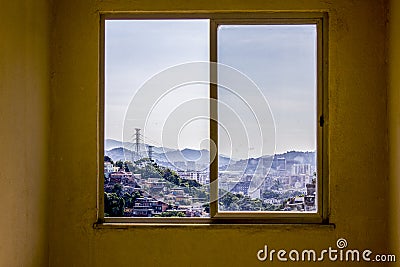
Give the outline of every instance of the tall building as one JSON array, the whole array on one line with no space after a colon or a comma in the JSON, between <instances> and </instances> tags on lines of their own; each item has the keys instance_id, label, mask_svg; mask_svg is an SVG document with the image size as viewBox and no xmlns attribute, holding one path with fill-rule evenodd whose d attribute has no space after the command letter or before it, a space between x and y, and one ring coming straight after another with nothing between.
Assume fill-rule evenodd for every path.
<instances>
[{"instance_id":1,"label":"tall building","mask_svg":"<svg viewBox=\"0 0 400 267\"><path fill-rule=\"evenodd\" d=\"M294 164L292 167L292 174L295 175L311 175L311 164Z\"/></svg>"},{"instance_id":2,"label":"tall building","mask_svg":"<svg viewBox=\"0 0 400 267\"><path fill-rule=\"evenodd\" d=\"M277 161L276 170L282 171L286 170L286 159L284 158L277 158Z\"/></svg>"}]
</instances>

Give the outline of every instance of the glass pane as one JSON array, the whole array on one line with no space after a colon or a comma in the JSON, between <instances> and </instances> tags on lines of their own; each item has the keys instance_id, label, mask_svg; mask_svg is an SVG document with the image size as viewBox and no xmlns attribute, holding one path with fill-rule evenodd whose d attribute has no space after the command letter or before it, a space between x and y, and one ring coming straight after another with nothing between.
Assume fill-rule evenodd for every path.
<instances>
[{"instance_id":1,"label":"glass pane","mask_svg":"<svg viewBox=\"0 0 400 267\"><path fill-rule=\"evenodd\" d=\"M208 65L191 63L199 61L207 61L209 57L209 20L107 20L105 31L105 150L104 171L105 217L209 217L209 108Z\"/></svg>"},{"instance_id":2,"label":"glass pane","mask_svg":"<svg viewBox=\"0 0 400 267\"><path fill-rule=\"evenodd\" d=\"M218 70L218 83L219 153L231 161L219 162L219 211L241 211L245 212L256 211L279 212L316 212L316 172L316 114L317 110L316 93L317 40L316 25L224 25L218 27L218 61L236 69L254 81L255 85L239 82L227 71Z\"/></svg>"}]
</instances>

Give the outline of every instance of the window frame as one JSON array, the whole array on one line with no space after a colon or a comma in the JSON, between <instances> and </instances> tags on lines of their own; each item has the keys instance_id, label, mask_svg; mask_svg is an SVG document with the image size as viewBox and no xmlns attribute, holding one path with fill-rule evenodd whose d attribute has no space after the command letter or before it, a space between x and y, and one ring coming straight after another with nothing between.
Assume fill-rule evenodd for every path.
<instances>
[{"instance_id":1,"label":"window frame","mask_svg":"<svg viewBox=\"0 0 400 267\"><path fill-rule=\"evenodd\" d=\"M328 143L328 14L324 12L298 12L284 13L278 12L202 13L193 13L147 12L113 13L105 12L100 14L99 41L99 92L98 97L98 143L97 224L124 224L145 225L174 224L178 225L207 224L280 224L329 224L329 188ZM210 202L210 218L180 218L113 217L104 217L104 142L105 80L105 20L130 20L168 19L210 19L209 42L210 62L217 62L217 30L219 25L300 25L309 24L316 25L317 37L316 71L317 103L316 139L317 167L317 212L313 213L301 212L218 212L218 201ZM216 104L217 94L217 85L211 81L216 81L217 72L215 68L210 67L210 118L218 118L218 112ZM218 177L218 157L215 157L214 161L210 163L210 199L219 199L211 197L218 195L218 182L214 182ZM210 139L218 145L218 124L210 119ZM218 153L218 146L216 151L209 151Z\"/></svg>"}]
</instances>

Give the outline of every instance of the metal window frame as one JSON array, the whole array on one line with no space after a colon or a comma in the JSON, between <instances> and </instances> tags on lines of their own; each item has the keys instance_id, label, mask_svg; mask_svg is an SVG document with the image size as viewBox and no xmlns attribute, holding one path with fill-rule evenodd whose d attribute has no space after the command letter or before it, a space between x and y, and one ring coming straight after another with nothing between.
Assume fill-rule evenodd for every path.
<instances>
[{"instance_id":1,"label":"metal window frame","mask_svg":"<svg viewBox=\"0 0 400 267\"><path fill-rule=\"evenodd\" d=\"M193 12L104 12L100 14L99 41L99 71L98 120L97 135L98 141L97 220L96 225L118 225L122 224L135 225L200 225L223 224L329 224L329 177L328 144L328 44L328 14L324 12L224 12L212 13L205 11ZM317 33L317 105L316 109L317 115L317 169L317 213L297 212L218 212L218 202L214 201L210 203L210 218L162 218L104 217L104 125L105 91L105 20L125 20L174 19L206 19L210 20L209 38L210 42L210 62L217 62L217 29L219 25L298 25L311 24L316 25ZM214 161L210 163L210 199L217 199L218 187L217 179L218 175L218 157L215 157ZM217 118L218 110L214 100L218 98L216 84L210 82L210 118ZM218 127L217 122L210 119L210 139L218 145ZM210 66L210 81L216 80L217 74L217 69ZM210 153L218 153L218 147L216 150Z\"/></svg>"}]
</instances>

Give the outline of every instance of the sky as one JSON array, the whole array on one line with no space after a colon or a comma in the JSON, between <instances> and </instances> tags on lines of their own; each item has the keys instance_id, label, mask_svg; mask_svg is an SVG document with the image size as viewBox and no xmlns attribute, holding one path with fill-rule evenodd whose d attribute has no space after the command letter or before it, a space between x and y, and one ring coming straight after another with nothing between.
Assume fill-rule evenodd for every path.
<instances>
[{"instance_id":1,"label":"sky","mask_svg":"<svg viewBox=\"0 0 400 267\"><path fill-rule=\"evenodd\" d=\"M201 66L198 75L192 66L171 67L190 62L207 62L209 58L209 20L106 20L105 55L105 138L128 141L132 141L134 137L134 128L140 128L147 142L157 146L176 148L208 149L209 126L209 106L208 71ZM302 151L313 151L316 147L316 25L223 25L218 27L218 62L228 65L219 67L219 84L229 84L229 89L221 85L218 90L219 152L236 158L252 157L295 150Z\"/></svg>"}]
</instances>

